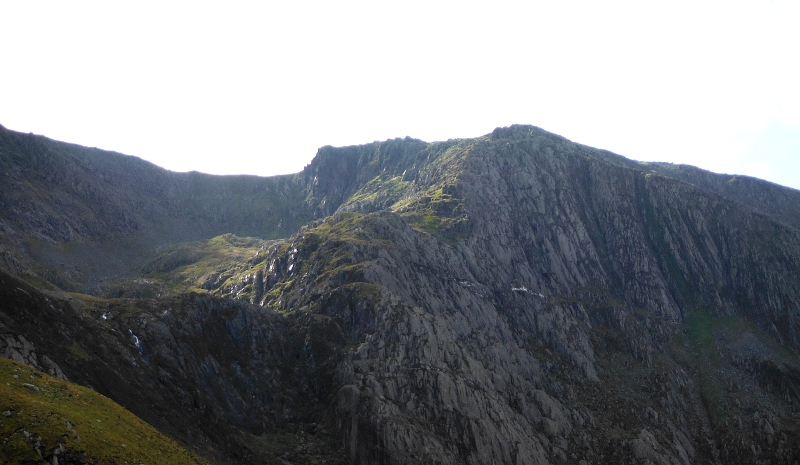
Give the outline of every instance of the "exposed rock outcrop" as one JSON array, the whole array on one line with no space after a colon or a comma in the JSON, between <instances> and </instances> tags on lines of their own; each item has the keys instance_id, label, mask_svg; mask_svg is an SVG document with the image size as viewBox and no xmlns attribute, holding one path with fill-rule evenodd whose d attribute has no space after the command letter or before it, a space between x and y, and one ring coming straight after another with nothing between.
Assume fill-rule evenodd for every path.
<instances>
[{"instance_id":1,"label":"exposed rock outcrop","mask_svg":"<svg viewBox=\"0 0 800 465\"><path fill-rule=\"evenodd\" d=\"M795 191L768 184L728 182L729 178L637 162L574 143L531 126L512 126L480 138L429 144L409 139L339 149L324 147L306 171L284 181L283 197L261 197L300 214L269 219L306 223L287 239L267 243L234 265L202 259L208 248L181 255L173 248L152 259L144 277L166 290L175 285L168 273L184 269L203 295L170 292L139 300L78 297L47 307L41 297L10 294L17 306L4 310L7 332L44 348L71 346L70 357L51 356L70 378L92 386L184 441L208 440L234 462L267 460L232 437L289 434L336 460L358 464L793 463L800 459L800 235ZM60 323L38 332L32 319L48 317ZM37 292L8 277L9 286ZM100 346L106 355L101 366L96 351Z\"/></svg>"},{"instance_id":2,"label":"exposed rock outcrop","mask_svg":"<svg viewBox=\"0 0 800 465\"><path fill-rule=\"evenodd\" d=\"M12 334L5 334L0 337L0 356L23 363L44 372L57 379L68 380L59 366L51 359L47 355L41 354L37 354L35 346L27 340L22 335L16 336Z\"/></svg>"}]
</instances>

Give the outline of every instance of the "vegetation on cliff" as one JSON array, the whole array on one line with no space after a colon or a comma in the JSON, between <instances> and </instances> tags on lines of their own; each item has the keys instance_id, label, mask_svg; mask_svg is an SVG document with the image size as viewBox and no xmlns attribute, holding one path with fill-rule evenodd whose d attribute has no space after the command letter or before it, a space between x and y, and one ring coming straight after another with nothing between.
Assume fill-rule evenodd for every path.
<instances>
[{"instance_id":1,"label":"vegetation on cliff","mask_svg":"<svg viewBox=\"0 0 800 465\"><path fill-rule=\"evenodd\" d=\"M301 174L273 179L186 178L139 166L137 161L10 133L3 134L7 187L1 188L3 267L27 281L3 274L0 297L4 354L97 390L184 444L203 444L209 460L251 463L290 461L411 464L502 463L792 463L800 458L800 237L797 192L753 179L732 178L669 165L637 163L527 126L512 126L479 138L430 144L407 138L345 148L324 147ZM81 167L81 189L58 177L47 190L47 173L19 160L27 149L49 167L65 161ZM153 172L158 181L142 191L113 168L122 161ZM148 219L137 206L149 205L156 219ZM36 194L24 201L27 184Z\"/></svg>"}]
</instances>

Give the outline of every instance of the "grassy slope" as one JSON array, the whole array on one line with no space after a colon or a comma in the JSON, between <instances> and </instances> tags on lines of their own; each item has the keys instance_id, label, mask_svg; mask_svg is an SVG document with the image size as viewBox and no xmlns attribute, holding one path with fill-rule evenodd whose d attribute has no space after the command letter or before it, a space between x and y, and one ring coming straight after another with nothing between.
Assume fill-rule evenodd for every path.
<instances>
[{"instance_id":1,"label":"grassy slope","mask_svg":"<svg viewBox=\"0 0 800 465\"><path fill-rule=\"evenodd\" d=\"M0 357L0 410L4 412L0 422L0 463L42 462L52 456L54 451L62 446L59 455L86 463L102 463L193 464L205 462L111 400L89 389L64 381L58 380L25 365ZM30 385L38 387L38 391L30 389Z\"/></svg>"},{"instance_id":2,"label":"grassy slope","mask_svg":"<svg viewBox=\"0 0 800 465\"><path fill-rule=\"evenodd\" d=\"M241 300L250 301L254 293L252 282L259 269L263 269L268 247L276 242L228 234L207 240L181 244L169 248L144 266L141 277L121 280L111 284L107 290L106 295L117 297L146 298L162 297L172 294L191 292L202 294L211 293L216 296L237 298Z\"/></svg>"}]
</instances>

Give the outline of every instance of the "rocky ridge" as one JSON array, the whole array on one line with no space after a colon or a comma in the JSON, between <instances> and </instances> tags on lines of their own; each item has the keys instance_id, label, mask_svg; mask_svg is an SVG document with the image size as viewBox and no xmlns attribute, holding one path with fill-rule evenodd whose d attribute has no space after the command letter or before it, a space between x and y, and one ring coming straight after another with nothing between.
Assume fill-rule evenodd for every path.
<instances>
[{"instance_id":1,"label":"rocky ridge","mask_svg":"<svg viewBox=\"0 0 800 465\"><path fill-rule=\"evenodd\" d=\"M122 383L136 380L137 394L99 387L108 374L86 375L89 367L54 359L70 379L80 379L115 398L151 423L186 441L206 438L231 460L249 462L268 460L229 438L239 430L255 436L284 432L325 437L314 446L335 456L338 444L351 463L792 463L800 457L798 434L800 384L798 307L800 252L795 191L753 180L737 181L680 167L637 163L610 153L582 146L533 127L513 125L481 138L429 144L409 139L338 149L324 147L308 168L287 181L299 193L282 205L307 223L288 239L267 243L244 265L219 262L207 275L229 274L227 280L196 278L208 295L96 300L75 295L58 308L71 308L81 315L63 319L98 336L79 345L85 351L103 341L120 356L108 367ZM21 315L32 305L21 302L17 314L4 309L6 332L52 350L76 336L68 331L41 338ZM173 279L144 268L136 279ZM189 270L197 258L165 271ZM6 224L19 224L19 217L5 216ZM169 416L156 414L164 405L172 409ZM212 427L188 427L210 419ZM172 415L197 419L183 424Z\"/></svg>"}]
</instances>

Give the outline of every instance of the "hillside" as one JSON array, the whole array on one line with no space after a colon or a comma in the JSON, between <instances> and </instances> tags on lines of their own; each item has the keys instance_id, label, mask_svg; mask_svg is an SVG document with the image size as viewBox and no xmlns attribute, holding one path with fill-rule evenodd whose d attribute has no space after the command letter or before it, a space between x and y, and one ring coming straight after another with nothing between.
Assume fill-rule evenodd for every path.
<instances>
[{"instance_id":1,"label":"hillside","mask_svg":"<svg viewBox=\"0 0 800 465\"><path fill-rule=\"evenodd\" d=\"M57 142L38 136L20 134L0 128L0 231L2 235L0 265L19 274L36 274L65 289L81 291L97 288L108 278L126 275L140 267L143 259L153 255L161 246L204 239L226 233L270 238L287 236L310 219L303 202L303 193L294 176L263 178L252 176L217 177L198 173L173 173L134 157Z\"/></svg>"},{"instance_id":2,"label":"hillside","mask_svg":"<svg viewBox=\"0 0 800 465\"><path fill-rule=\"evenodd\" d=\"M179 446L149 425L106 398L93 391L62 380L55 379L20 363L0 357L0 394L3 419L0 425L0 436L2 440L3 462L8 463L130 463L197 464L206 463Z\"/></svg>"},{"instance_id":3,"label":"hillside","mask_svg":"<svg viewBox=\"0 0 800 465\"><path fill-rule=\"evenodd\" d=\"M750 178L722 176L683 166L641 163L575 143L532 126L511 126L480 138L431 143L406 138L346 148L323 147L301 174L276 178L234 178L166 172L137 159L5 131L0 139L3 266L0 331L20 346L22 337L37 349L27 363L97 390L184 444L208 443L208 460L241 463L301 462L414 464L546 463L793 463L800 458L800 205L797 191Z\"/></svg>"}]
</instances>

